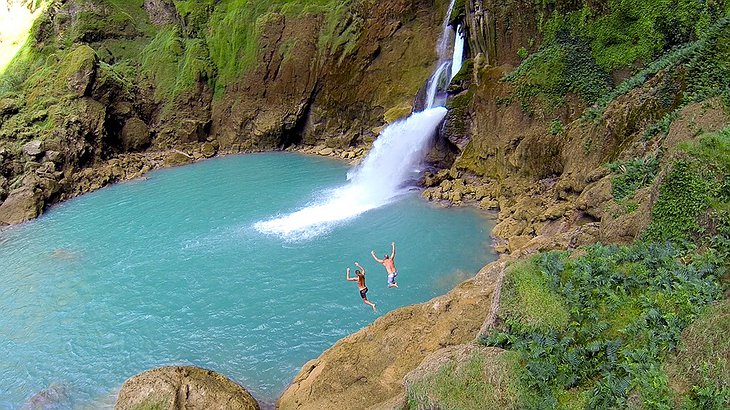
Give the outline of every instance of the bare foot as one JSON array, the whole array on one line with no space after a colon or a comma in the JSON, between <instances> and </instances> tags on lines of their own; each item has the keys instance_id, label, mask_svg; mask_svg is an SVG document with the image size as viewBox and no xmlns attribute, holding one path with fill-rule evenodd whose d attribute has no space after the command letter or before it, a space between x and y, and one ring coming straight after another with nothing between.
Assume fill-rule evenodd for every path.
<instances>
[{"instance_id":1,"label":"bare foot","mask_svg":"<svg viewBox=\"0 0 730 410\"><path fill-rule=\"evenodd\" d=\"M376 304L374 303L373 302L372 307L374 312L376 312Z\"/></svg>"}]
</instances>

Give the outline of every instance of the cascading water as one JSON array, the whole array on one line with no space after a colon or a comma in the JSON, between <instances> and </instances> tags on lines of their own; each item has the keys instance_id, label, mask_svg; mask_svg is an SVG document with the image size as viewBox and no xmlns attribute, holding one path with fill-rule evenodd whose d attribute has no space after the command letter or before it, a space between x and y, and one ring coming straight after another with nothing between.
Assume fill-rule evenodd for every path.
<instances>
[{"instance_id":1,"label":"cascading water","mask_svg":"<svg viewBox=\"0 0 730 410\"><path fill-rule=\"evenodd\" d=\"M452 30L448 23L454 4L454 0L452 0L449 6L446 16L442 25L442 32L436 48L438 59L437 68L430 77L427 86L427 92L425 104L426 110L440 104L445 100L445 97L439 95L439 90L445 89L449 82L461 68L463 56L464 38L459 25L455 33L453 52L451 58L449 55L448 43Z\"/></svg>"},{"instance_id":2,"label":"cascading water","mask_svg":"<svg viewBox=\"0 0 730 410\"><path fill-rule=\"evenodd\" d=\"M454 49L452 58L451 71L450 79L453 79L460 70L462 65L463 56L464 40L464 36L461 30L461 25L458 25L456 29L455 34Z\"/></svg>"},{"instance_id":3,"label":"cascading water","mask_svg":"<svg viewBox=\"0 0 730 410\"><path fill-rule=\"evenodd\" d=\"M339 222L350 219L367 211L386 205L405 192L404 182L417 176L419 166L439 125L448 111L443 107L434 107L440 82L447 83L456 73L447 71L451 67L461 67L461 55L463 47L463 36L457 32L454 49L459 55L455 55L450 59L447 54L451 29L448 23L454 4L452 0L447 11L437 49L439 60L437 66L427 85L427 99L424 111L414 113L407 118L396 121L385 128L374 143L371 151L360 165L348 174L348 184L321 194L311 205L291 213L255 223L254 228L262 233L278 235L288 240L299 240L311 238L326 232Z\"/></svg>"}]
</instances>

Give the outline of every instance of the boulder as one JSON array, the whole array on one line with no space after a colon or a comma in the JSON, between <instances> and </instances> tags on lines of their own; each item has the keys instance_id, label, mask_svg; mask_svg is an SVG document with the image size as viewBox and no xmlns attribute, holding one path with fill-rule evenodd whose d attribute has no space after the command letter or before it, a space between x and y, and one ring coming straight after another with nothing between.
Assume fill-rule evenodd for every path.
<instances>
[{"instance_id":1,"label":"boulder","mask_svg":"<svg viewBox=\"0 0 730 410\"><path fill-rule=\"evenodd\" d=\"M23 186L12 191L6 199L0 206L0 225L10 225L20 223L34 218L41 214L44 205L43 198L43 194L28 186Z\"/></svg>"},{"instance_id":2,"label":"boulder","mask_svg":"<svg viewBox=\"0 0 730 410\"><path fill-rule=\"evenodd\" d=\"M74 93L76 96L81 97L88 93L93 83L98 62L98 58L94 50L87 45L80 45L71 51L64 59L61 63L62 67L60 75L57 81L61 84L65 84L68 90Z\"/></svg>"},{"instance_id":3,"label":"boulder","mask_svg":"<svg viewBox=\"0 0 730 410\"><path fill-rule=\"evenodd\" d=\"M124 125L121 132L121 139L122 145L125 151L139 151L147 147L151 142L151 137L149 128L145 122L138 118L134 117L127 120Z\"/></svg>"},{"instance_id":4,"label":"boulder","mask_svg":"<svg viewBox=\"0 0 730 410\"><path fill-rule=\"evenodd\" d=\"M202 145L201 150L201 154L206 158L210 158L214 156L216 152L216 150L212 143L207 142Z\"/></svg>"},{"instance_id":5,"label":"boulder","mask_svg":"<svg viewBox=\"0 0 730 410\"><path fill-rule=\"evenodd\" d=\"M114 410L120 410L148 408L176 410L189 409L219 409L242 410L260 410L259 405L246 389L227 378L210 370L191 366L167 366L149 370L132 377L123 383Z\"/></svg>"},{"instance_id":6,"label":"boulder","mask_svg":"<svg viewBox=\"0 0 730 410\"><path fill-rule=\"evenodd\" d=\"M191 163L194 160L190 156L180 151L175 150L169 153L165 156L164 161L165 166L172 166L183 165Z\"/></svg>"},{"instance_id":7,"label":"boulder","mask_svg":"<svg viewBox=\"0 0 730 410\"><path fill-rule=\"evenodd\" d=\"M43 410L67 408L71 407L71 402L68 387L62 384L54 382L47 387L39 391L29 398L21 408L21 410Z\"/></svg>"}]
</instances>

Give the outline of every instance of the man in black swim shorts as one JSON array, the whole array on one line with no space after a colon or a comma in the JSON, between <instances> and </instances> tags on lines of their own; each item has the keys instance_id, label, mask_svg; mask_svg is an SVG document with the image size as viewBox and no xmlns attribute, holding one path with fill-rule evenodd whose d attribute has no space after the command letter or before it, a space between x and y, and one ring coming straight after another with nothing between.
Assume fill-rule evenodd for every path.
<instances>
[{"instance_id":1,"label":"man in black swim shorts","mask_svg":"<svg viewBox=\"0 0 730 410\"><path fill-rule=\"evenodd\" d=\"M369 290L365 284L365 269L356 262L354 263L359 269L355 271L357 277L350 277L350 270L349 266L346 270L346 281L352 281L357 282L361 298L362 298L364 303L372 307L373 311L376 311L376 304L368 300L366 295Z\"/></svg>"}]
</instances>

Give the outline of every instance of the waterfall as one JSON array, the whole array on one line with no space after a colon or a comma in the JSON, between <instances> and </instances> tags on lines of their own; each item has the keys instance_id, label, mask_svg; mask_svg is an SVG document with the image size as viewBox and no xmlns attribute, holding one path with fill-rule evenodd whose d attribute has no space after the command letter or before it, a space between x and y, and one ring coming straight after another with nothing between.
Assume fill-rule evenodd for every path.
<instances>
[{"instance_id":1,"label":"waterfall","mask_svg":"<svg viewBox=\"0 0 730 410\"><path fill-rule=\"evenodd\" d=\"M451 29L448 23L455 0L451 1L442 26L442 32L437 45L438 60L436 69L427 83L427 94L426 109L394 122L384 129L373 144L371 151L358 167L348 173L348 183L338 188L324 192L310 205L294 212L254 223L254 228L262 233L276 235L288 240L303 240L323 234L339 223L353 218L369 210L383 206L393 201L408 190L404 183L415 178L419 175L418 167L428 149L438 126L443 120L447 111L445 107L434 107L440 84L442 89L455 74L449 67L461 67L461 55L463 48L463 35L457 34L455 38L454 53L459 52L451 58L447 55Z\"/></svg>"},{"instance_id":2,"label":"waterfall","mask_svg":"<svg viewBox=\"0 0 730 410\"><path fill-rule=\"evenodd\" d=\"M436 101L438 88L440 82L446 69L450 66L448 61L442 61L434 72L430 79L428 83L426 101L426 109L429 109L433 107Z\"/></svg>"},{"instance_id":3,"label":"waterfall","mask_svg":"<svg viewBox=\"0 0 730 410\"><path fill-rule=\"evenodd\" d=\"M427 85L427 94L424 106L428 109L440 104L446 99L439 96L439 90L443 90L461 68L464 42L464 38L459 26L456 31L454 41L452 57L448 54L448 45L452 30L448 24L455 1L451 0L447 13L442 24L442 31L436 46L437 55L438 57L437 68L429 79Z\"/></svg>"},{"instance_id":4,"label":"waterfall","mask_svg":"<svg viewBox=\"0 0 730 410\"><path fill-rule=\"evenodd\" d=\"M438 107L413 114L405 119L401 119L389 125L376 140L369 154L358 167L349 174L349 183L343 186L322 194L312 205L287 215L255 223L254 228L260 232L277 235L289 240L303 240L325 233L339 222L348 220L367 211L387 204L409 189L402 186L403 182L418 176L416 169L422 159L439 124L443 119L447 110L443 107Z\"/></svg>"},{"instance_id":5,"label":"waterfall","mask_svg":"<svg viewBox=\"0 0 730 410\"><path fill-rule=\"evenodd\" d=\"M437 45L436 49L439 62L443 61L448 59L448 43L450 38L450 34L451 30L449 24L450 17L456 0L451 0L446 14L442 23L442 28L441 32Z\"/></svg>"},{"instance_id":6,"label":"waterfall","mask_svg":"<svg viewBox=\"0 0 730 410\"><path fill-rule=\"evenodd\" d=\"M451 71L450 79L453 79L456 74L460 71L462 64L463 56L464 40L464 36L461 30L461 25L458 25L455 34L454 49L452 58Z\"/></svg>"}]
</instances>

